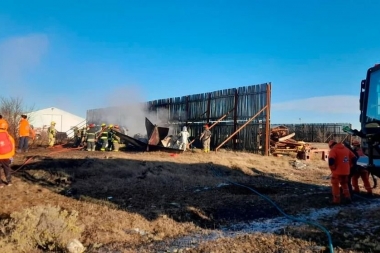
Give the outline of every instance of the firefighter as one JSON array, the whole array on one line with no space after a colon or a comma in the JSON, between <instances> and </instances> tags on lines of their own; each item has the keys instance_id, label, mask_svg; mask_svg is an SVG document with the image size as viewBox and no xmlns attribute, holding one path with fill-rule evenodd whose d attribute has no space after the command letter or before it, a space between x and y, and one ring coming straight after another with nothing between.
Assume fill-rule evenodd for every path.
<instances>
[{"instance_id":1,"label":"firefighter","mask_svg":"<svg viewBox=\"0 0 380 253\"><path fill-rule=\"evenodd\" d=\"M56 139L57 130L55 128L56 122L52 121L50 127L48 128L48 132L49 146L52 147L54 146Z\"/></svg>"},{"instance_id":2,"label":"firefighter","mask_svg":"<svg viewBox=\"0 0 380 253\"><path fill-rule=\"evenodd\" d=\"M179 149L180 149L184 151L186 151L188 143L188 139L190 135L188 131L187 132L187 127L185 126L183 126L183 128L181 132L179 134L180 139L181 137L180 145Z\"/></svg>"},{"instance_id":3,"label":"firefighter","mask_svg":"<svg viewBox=\"0 0 380 253\"><path fill-rule=\"evenodd\" d=\"M73 130L74 134L74 145L75 149L77 147L79 147L81 138L79 129L76 125Z\"/></svg>"},{"instance_id":4,"label":"firefighter","mask_svg":"<svg viewBox=\"0 0 380 253\"><path fill-rule=\"evenodd\" d=\"M103 151L105 151L108 145L108 129L106 124L104 123L101 124L101 129L97 132L97 136L98 142L100 146L100 150Z\"/></svg>"},{"instance_id":5,"label":"firefighter","mask_svg":"<svg viewBox=\"0 0 380 253\"><path fill-rule=\"evenodd\" d=\"M114 126L113 124L109 124L108 129L108 137L107 135L108 140L107 138L108 144L108 151L112 151L113 147L113 132L110 130L112 130Z\"/></svg>"},{"instance_id":6,"label":"firefighter","mask_svg":"<svg viewBox=\"0 0 380 253\"><path fill-rule=\"evenodd\" d=\"M112 143L113 151L117 152L118 150L119 152L120 144L120 137L113 133L112 139ZM112 130L116 132L117 132L121 133L120 127L117 125L115 125Z\"/></svg>"},{"instance_id":7,"label":"firefighter","mask_svg":"<svg viewBox=\"0 0 380 253\"><path fill-rule=\"evenodd\" d=\"M210 151L210 146L211 130L210 132L209 127L206 123L206 125L204 125L204 130L201 135L200 138L200 139L202 142L204 152L207 153Z\"/></svg>"},{"instance_id":8,"label":"firefighter","mask_svg":"<svg viewBox=\"0 0 380 253\"><path fill-rule=\"evenodd\" d=\"M84 147L86 139L85 140L87 129L87 125L85 125L80 131L80 143L79 145L83 147Z\"/></svg>"},{"instance_id":9,"label":"firefighter","mask_svg":"<svg viewBox=\"0 0 380 253\"><path fill-rule=\"evenodd\" d=\"M351 168L356 162L356 158L355 154L341 143L337 143L336 141L332 140L328 143L330 150L328 158L328 164L332 174L331 180L332 188L332 193L333 197L332 204L340 204L341 200L340 185L342 188L344 197L347 203L351 203L351 197L349 189L349 176Z\"/></svg>"},{"instance_id":10,"label":"firefighter","mask_svg":"<svg viewBox=\"0 0 380 253\"><path fill-rule=\"evenodd\" d=\"M355 193L359 193L360 191L358 183L359 176L363 181L363 183L368 195L372 197L372 189L369 180L369 174L368 170L361 166L356 165L353 171L351 181L352 179L352 185L354 194ZM352 142L353 147L358 156L365 156L365 155L360 146L360 142L356 140Z\"/></svg>"},{"instance_id":11,"label":"firefighter","mask_svg":"<svg viewBox=\"0 0 380 253\"><path fill-rule=\"evenodd\" d=\"M86 137L85 137L87 145L87 151L95 151L96 135L96 133L95 124L91 124L89 125L89 129L86 133Z\"/></svg>"}]
</instances>

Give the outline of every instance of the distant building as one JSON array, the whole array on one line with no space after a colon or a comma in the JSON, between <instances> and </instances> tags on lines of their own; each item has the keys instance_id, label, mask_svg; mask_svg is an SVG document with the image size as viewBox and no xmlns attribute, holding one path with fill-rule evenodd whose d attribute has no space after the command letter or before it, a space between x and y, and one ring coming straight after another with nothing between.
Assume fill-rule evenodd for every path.
<instances>
[{"instance_id":1,"label":"distant building","mask_svg":"<svg viewBox=\"0 0 380 253\"><path fill-rule=\"evenodd\" d=\"M41 130L47 129L52 121L56 122L56 127L57 131L62 132L67 132L75 126L83 127L86 123L86 119L63 110L53 107L48 108L39 110L28 113L28 117L30 124L34 126L35 129L43 129ZM69 134L71 136L71 130Z\"/></svg>"}]
</instances>

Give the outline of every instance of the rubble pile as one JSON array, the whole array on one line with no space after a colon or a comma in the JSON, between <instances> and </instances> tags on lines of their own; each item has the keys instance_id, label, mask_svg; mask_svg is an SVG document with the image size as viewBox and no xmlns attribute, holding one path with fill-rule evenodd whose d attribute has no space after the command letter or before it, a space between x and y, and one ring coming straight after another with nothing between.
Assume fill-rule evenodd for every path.
<instances>
[{"instance_id":1,"label":"rubble pile","mask_svg":"<svg viewBox=\"0 0 380 253\"><path fill-rule=\"evenodd\" d=\"M288 128L284 126L278 126L271 129L270 136L270 150L271 154L276 155L288 154L295 153L299 159L305 159L306 155L311 149L310 145L302 141L298 141L294 139L295 133L290 133Z\"/></svg>"}]
</instances>

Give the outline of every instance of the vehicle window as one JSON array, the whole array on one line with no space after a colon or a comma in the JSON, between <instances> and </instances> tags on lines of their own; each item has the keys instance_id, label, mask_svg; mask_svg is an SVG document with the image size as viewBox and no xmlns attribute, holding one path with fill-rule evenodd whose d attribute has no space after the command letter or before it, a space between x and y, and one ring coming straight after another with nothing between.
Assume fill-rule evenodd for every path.
<instances>
[{"instance_id":1,"label":"vehicle window","mask_svg":"<svg viewBox=\"0 0 380 253\"><path fill-rule=\"evenodd\" d=\"M366 111L367 118L367 122L370 122L374 120L380 120L380 70L377 71L372 73L370 77L370 81L368 94L367 113Z\"/></svg>"}]
</instances>

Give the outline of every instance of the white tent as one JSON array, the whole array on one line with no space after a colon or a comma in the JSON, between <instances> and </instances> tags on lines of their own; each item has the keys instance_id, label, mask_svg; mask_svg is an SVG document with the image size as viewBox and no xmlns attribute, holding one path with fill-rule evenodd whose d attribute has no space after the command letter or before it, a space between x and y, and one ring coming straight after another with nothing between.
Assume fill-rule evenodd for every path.
<instances>
[{"instance_id":1,"label":"white tent","mask_svg":"<svg viewBox=\"0 0 380 253\"><path fill-rule=\"evenodd\" d=\"M52 121L56 122L56 130L60 132L67 132L75 126L79 125L83 126L85 123L85 118L80 117L60 109L53 107L42 109L37 111L31 112L27 114L28 118L30 124L34 126L34 128L41 128L43 129L48 127Z\"/></svg>"}]
</instances>

